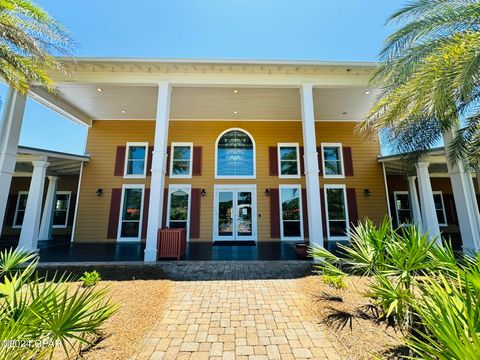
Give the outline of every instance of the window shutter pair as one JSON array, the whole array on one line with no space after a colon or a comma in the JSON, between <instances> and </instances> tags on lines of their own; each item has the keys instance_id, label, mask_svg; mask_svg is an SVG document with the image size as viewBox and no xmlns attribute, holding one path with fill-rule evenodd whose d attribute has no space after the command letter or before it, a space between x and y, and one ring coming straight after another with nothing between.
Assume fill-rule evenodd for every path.
<instances>
[{"instance_id":1,"label":"window shutter pair","mask_svg":"<svg viewBox=\"0 0 480 360\"><path fill-rule=\"evenodd\" d=\"M117 146L116 153L116 157L114 171L114 176L123 176L124 174L125 159L126 153L126 146ZM202 147L198 146L193 146L192 167L192 176L201 176L202 172ZM146 172L147 176L151 176L151 171L154 146L149 146L147 156ZM168 177L170 170L170 166L171 148L169 145L167 149L166 173Z\"/></svg>"},{"instance_id":2,"label":"window shutter pair","mask_svg":"<svg viewBox=\"0 0 480 360\"><path fill-rule=\"evenodd\" d=\"M279 196L279 189L275 188L270 189L270 235L272 239L280 238L280 229L281 223L280 219ZM350 224L356 225L358 222L358 215L356 197L356 192L354 188L346 188L346 200ZM302 209L303 223L304 237L309 239L308 218L308 207L307 202L306 189L302 188ZM323 236L327 237L326 215L326 211L324 193L324 189L321 187L320 192L322 225L323 231Z\"/></svg>"},{"instance_id":3,"label":"window shutter pair","mask_svg":"<svg viewBox=\"0 0 480 360\"><path fill-rule=\"evenodd\" d=\"M281 223L280 216L279 189L275 188L271 188L269 198L270 196L270 235L272 239L279 238L281 237L281 233L280 229ZM306 189L302 187L302 209L303 229L303 233L305 238L309 238L308 217L308 210L306 193Z\"/></svg>"},{"instance_id":4,"label":"window shutter pair","mask_svg":"<svg viewBox=\"0 0 480 360\"><path fill-rule=\"evenodd\" d=\"M191 167L192 165L192 176L201 176L202 174L202 156L203 150L201 146L193 146L192 162ZM171 150L171 146L167 146L167 150L166 171L166 176L170 176L170 172Z\"/></svg>"},{"instance_id":5,"label":"window shutter pair","mask_svg":"<svg viewBox=\"0 0 480 360\"><path fill-rule=\"evenodd\" d=\"M343 156L343 160L344 172L345 176L354 176L352 152L351 147L343 147L342 150ZM278 148L275 146L271 146L269 149L269 176L279 176L278 161ZM304 176L305 172L304 155L304 147L299 147L300 168L301 176ZM323 165L322 160L321 147L317 147L319 173L323 175Z\"/></svg>"},{"instance_id":6,"label":"window shutter pair","mask_svg":"<svg viewBox=\"0 0 480 360\"><path fill-rule=\"evenodd\" d=\"M279 174L278 163L278 147L276 146L270 146L269 149L269 176L278 176ZM304 159L304 148L303 146L299 148L300 173L301 176L304 176L305 172Z\"/></svg>"}]
</instances>

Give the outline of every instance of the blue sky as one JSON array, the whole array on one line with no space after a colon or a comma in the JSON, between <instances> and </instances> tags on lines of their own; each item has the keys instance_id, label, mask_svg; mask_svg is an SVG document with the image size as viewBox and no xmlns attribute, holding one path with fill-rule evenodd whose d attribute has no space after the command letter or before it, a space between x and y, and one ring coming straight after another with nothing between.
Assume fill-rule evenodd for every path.
<instances>
[{"instance_id":1,"label":"blue sky","mask_svg":"<svg viewBox=\"0 0 480 360\"><path fill-rule=\"evenodd\" d=\"M386 18L406 2L398 0L193 0L138 0L134 2L123 0L91 0L77 1L37 0L36 2L67 27L78 45L75 56L180 58L214 58L343 61L374 61L386 37L392 29L384 26ZM85 128L74 124L33 101L28 101L20 142L23 145L77 153L84 153ZM0 86L0 98L5 99L5 86Z\"/></svg>"}]
</instances>

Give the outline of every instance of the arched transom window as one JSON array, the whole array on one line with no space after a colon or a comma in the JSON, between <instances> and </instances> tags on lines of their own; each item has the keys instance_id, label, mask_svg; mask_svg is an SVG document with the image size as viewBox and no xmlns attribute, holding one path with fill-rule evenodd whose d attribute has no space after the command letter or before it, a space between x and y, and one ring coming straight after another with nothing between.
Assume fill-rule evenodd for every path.
<instances>
[{"instance_id":1,"label":"arched transom window","mask_svg":"<svg viewBox=\"0 0 480 360\"><path fill-rule=\"evenodd\" d=\"M246 131L239 129L229 129L220 135L217 140L216 153L216 178L255 178L255 145L251 136Z\"/></svg>"}]
</instances>

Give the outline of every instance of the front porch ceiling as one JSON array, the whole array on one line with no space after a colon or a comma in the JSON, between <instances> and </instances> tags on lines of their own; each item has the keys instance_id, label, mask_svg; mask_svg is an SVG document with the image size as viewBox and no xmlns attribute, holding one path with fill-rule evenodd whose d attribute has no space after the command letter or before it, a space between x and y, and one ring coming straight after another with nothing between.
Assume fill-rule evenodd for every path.
<instances>
[{"instance_id":1,"label":"front porch ceiling","mask_svg":"<svg viewBox=\"0 0 480 360\"><path fill-rule=\"evenodd\" d=\"M299 88L290 87L200 86L173 86L171 96L170 119L176 120L301 120ZM68 103L72 108L77 109L93 120L155 120L157 95L157 87L150 84L109 84L87 83L59 83L57 98L63 103ZM366 92L365 86L351 86L347 87L319 87L314 89L315 118L319 121L359 121L363 118L371 106L375 97L373 92Z\"/></svg>"}]
</instances>

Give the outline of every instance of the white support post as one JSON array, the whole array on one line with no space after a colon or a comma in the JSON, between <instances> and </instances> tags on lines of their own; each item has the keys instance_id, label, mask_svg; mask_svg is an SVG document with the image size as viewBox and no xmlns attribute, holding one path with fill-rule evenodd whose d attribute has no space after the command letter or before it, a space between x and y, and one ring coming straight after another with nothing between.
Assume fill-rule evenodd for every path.
<instances>
[{"instance_id":1,"label":"white support post","mask_svg":"<svg viewBox=\"0 0 480 360\"><path fill-rule=\"evenodd\" d=\"M476 252L480 252L480 216L472 177L470 171L466 171L463 161L459 161L452 163L449 159L450 145L454 137L454 131L450 131L444 135L444 140L447 156L447 165L452 187L462 240L463 251L466 253Z\"/></svg>"},{"instance_id":2,"label":"white support post","mask_svg":"<svg viewBox=\"0 0 480 360\"><path fill-rule=\"evenodd\" d=\"M163 201L166 169L168 134L171 89L168 82L159 83L158 92L156 120L155 127L154 148L152 162L149 207L146 243L144 261L156 261L157 251L157 233L162 224Z\"/></svg>"},{"instance_id":3,"label":"white support post","mask_svg":"<svg viewBox=\"0 0 480 360\"><path fill-rule=\"evenodd\" d=\"M38 236L41 214L46 171L49 164L44 156L41 160L32 161L34 168L29 189L26 207L18 247L19 249L23 249L29 251L36 251L37 249Z\"/></svg>"},{"instance_id":4,"label":"white support post","mask_svg":"<svg viewBox=\"0 0 480 360\"><path fill-rule=\"evenodd\" d=\"M51 240L51 236L53 221L53 217L55 206L56 192L58 180L58 176L48 176L49 182L47 190L43 212L38 239L41 240Z\"/></svg>"},{"instance_id":5,"label":"white support post","mask_svg":"<svg viewBox=\"0 0 480 360\"><path fill-rule=\"evenodd\" d=\"M313 96L313 86L310 84L303 84L300 89L301 98L302 120L302 124L304 151L305 175L307 199L308 218L310 245L313 246L323 247L323 240L322 221L318 220L321 213L320 190L318 157L316 141L315 124Z\"/></svg>"},{"instance_id":6,"label":"white support post","mask_svg":"<svg viewBox=\"0 0 480 360\"><path fill-rule=\"evenodd\" d=\"M419 162L416 164L419 192L419 196L422 209L422 217L423 231L428 232L430 239L436 238L436 241L441 244L441 236L435 206L433 194L430 179L428 168L429 166L429 162Z\"/></svg>"},{"instance_id":7,"label":"white support post","mask_svg":"<svg viewBox=\"0 0 480 360\"><path fill-rule=\"evenodd\" d=\"M10 87L4 106L0 127L0 234L4 221L4 219L11 182L15 168L18 146L24 111L26 103L26 98L11 88Z\"/></svg>"},{"instance_id":8,"label":"white support post","mask_svg":"<svg viewBox=\"0 0 480 360\"><path fill-rule=\"evenodd\" d=\"M416 185L416 176L408 176L408 182L409 196L411 208L412 212L413 222L417 227L421 229L422 227L422 221L420 207L419 202Z\"/></svg>"}]
</instances>

